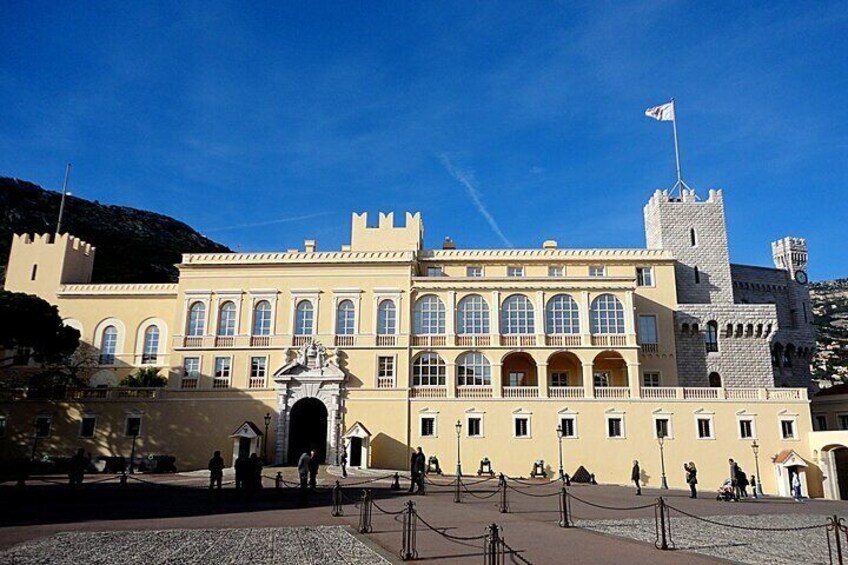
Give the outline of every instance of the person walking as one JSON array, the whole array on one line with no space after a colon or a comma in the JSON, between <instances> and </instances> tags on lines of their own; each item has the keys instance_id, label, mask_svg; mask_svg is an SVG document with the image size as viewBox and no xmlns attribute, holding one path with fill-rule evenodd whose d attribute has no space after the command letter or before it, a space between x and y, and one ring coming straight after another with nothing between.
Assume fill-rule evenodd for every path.
<instances>
[{"instance_id":1,"label":"person walking","mask_svg":"<svg viewBox=\"0 0 848 565\"><path fill-rule=\"evenodd\" d=\"M748 479L746 474L740 465L737 477L737 481L739 488L740 494L742 498L748 498L748 494L747 490L748 484Z\"/></svg>"},{"instance_id":2,"label":"person walking","mask_svg":"<svg viewBox=\"0 0 848 565\"><path fill-rule=\"evenodd\" d=\"M261 484L262 462L256 453L252 453L248 461L248 475L247 480L249 492L254 492L261 488Z\"/></svg>"},{"instance_id":3,"label":"person walking","mask_svg":"<svg viewBox=\"0 0 848 565\"><path fill-rule=\"evenodd\" d=\"M347 478L348 474L346 469L347 463L347 455L346 448L343 446L340 456L339 462L340 464L342 476L343 478Z\"/></svg>"},{"instance_id":4,"label":"person walking","mask_svg":"<svg viewBox=\"0 0 848 565\"><path fill-rule=\"evenodd\" d=\"M738 482L738 476L739 468L737 463L731 458L728 460L729 464L730 478L734 493L734 497L738 502L740 492Z\"/></svg>"},{"instance_id":5,"label":"person walking","mask_svg":"<svg viewBox=\"0 0 848 565\"><path fill-rule=\"evenodd\" d=\"M319 469L319 462L316 450L314 449L310 452L309 467L309 486L312 491L315 491L317 487L317 476Z\"/></svg>"},{"instance_id":6,"label":"person walking","mask_svg":"<svg viewBox=\"0 0 848 565\"><path fill-rule=\"evenodd\" d=\"M688 464L684 464L684 469L686 473L686 481L690 488L690 498L697 499L697 490L696 486L698 482L697 479L697 471L696 467L694 463L690 461Z\"/></svg>"},{"instance_id":7,"label":"person walking","mask_svg":"<svg viewBox=\"0 0 848 565\"><path fill-rule=\"evenodd\" d=\"M302 492L306 491L308 487L309 470L310 458L310 454L306 452L303 452L298 461L297 467L300 483L300 488Z\"/></svg>"},{"instance_id":8,"label":"person walking","mask_svg":"<svg viewBox=\"0 0 848 565\"><path fill-rule=\"evenodd\" d=\"M418 446L416 450L411 457L410 467L411 481L409 493L413 493L414 488L416 494L424 494L424 479L426 460L422 447Z\"/></svg>"},{"instance_id":9,"label":"person walking","mask_svg":"<svg viewBox=\"0 0 848 565\"><path fill-rule=\"evenodd\" d=\"M235 473L235 485L237 490L245 489L247 485L246 484L248 474L248 458L241 455L239 455L234 463Z\"/></svg>"},{"instance_id":10,"label":"person walking","mask_svg":"<svg viewBox=\"0 0 848 565\"><path fill-rule=\"evenodd\" d=\"M68 474L69 480L69 485L73 487L82 485L84 479L84 475L88 465L88 460L85 456L84 448L79 448L74 456L71 456Z\"/></svg>"},{"instance_id":11,"label":"person walking","mask_svg":"<svg viewBox=\"0 0 848 565\"><path fill-rule=\"evenodd\" d=\"M640 466L638 460L633 460L633 466L631 472L631 479L634 483L636 487L636 495L639 496L641 495L641 486L640 482L641 476L641 471Z\"/></svg>"},{"instance_id":12,"label":"person walking","mask_svg":"<svg viewBox=\"0 0 848 565\"><path fill-rule=\"evenodd\" d=\"M793 498L795 502L803 503L802 488L800 477L800 473L796 471L792 477L791 484L792 488Z\"/></svg>"},{"instance_id":13,"label":"person walking","mask_svg":"<svg viewBox=\"0 0 848 565\"><path fill-rule=\"evenodd\" d=\"M752 474L749 481L752 491L753 498L757 499L758 498L756 486L757 484L755 475Z\"/></svg>"},{"instance_id":14,"label":"person walking","mask_svg":"<svg viewBox=\"0 0 848 565\"><path fill-rule=\"evenodd\" d=\"M212 458L209 460L208 467L210 474L209 489L211 492L216 485L219 493L220 493L222 486L223 471L225 464L220 451L215 451Z\"/></svg>"}]
</instances>

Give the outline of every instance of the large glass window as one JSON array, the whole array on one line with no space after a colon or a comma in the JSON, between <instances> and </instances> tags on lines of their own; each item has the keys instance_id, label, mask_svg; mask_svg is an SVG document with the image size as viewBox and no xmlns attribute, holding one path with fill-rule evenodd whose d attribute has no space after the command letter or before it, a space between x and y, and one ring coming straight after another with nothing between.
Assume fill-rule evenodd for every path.
<instances>
[{"instance_id":1,"label":"large glass window","mask_svg":"<svg viewBox=\"0 0 848 565\"><path fill-rule=\"evenodd\" d=\"M718 352L718 324L714 321L709 321L706 326L705 341L706 352Z\"/></svg>"},{"instance_id":2,"label":"large glass window","mask_svg":"<svg viewBox=\"0 0 848 565\"><path fill-rule=\"evenodd\" d=\"M313 318L314 312L312 303L308 300L301 300L297 305L296 309L295 330L295 335L313 335Z\"/></svg>"},{"instance_id":3,"label":"large glass window","mask_svg":"<svg viewBox=\"0 0 848 565\"><path fill-rule=\"evenodd\" d=\"M535 334L534 313L533 303L524 295L516 294L508 297L503 303L501 309L501 333L505 335L524 334Z\"/></svg>"},{"instance_id":4,"label":"large glass window","mask_svg":"<svg viewBox=\"0 0 848 565\"><path fill-rule=\"evenodd\" d=\"M213 388L228 388L230 384L232 361L230 357L215 357L215 369L213 381Z\"/></svg>"},{"instance_id":5,"label":"large glass window","mask_svg":"<svg viewBox=\"0 0 848 565\"><path fill-rule=\"evenodd\" d=\"M218 325L218 336L231 336L235 335L236 321L236 305L231 301L227 301L221 304Z\"/></svg>"},{"instance_id":6,"label":"large glass window","mask_svg":"<svg viewBox=\"0 0 848 565\"><path fill-rule=\"evenodd\" d=\"M591 320L592 327L591 328L593 334L623 334L625 330L624 327L624 309L622 304L616 297L611 294L602 294L594 299L592 303L591 310L592 315Z\"/></svg>"},{"instance_id":7,"label":"large glass window","mask_svg":"<svg viewBox=\"0 0 848 565\"><path fill-rule=\"evenodd\" d=\"M382 300L378 307L378 322L377 331L378 335L394 335L396 332L396 308L395 303L391 300Z\"/></svg>"},{"instance_id":8,"label":"large glass window","mask_svg":"<svg viewBox=\"0 0 848 565\"><path fill-rule=\"evenodd\" d=\"M353 335L355 332L355 308L353 302L350 300L342 300L337 307L336 334L339 335Z\"/></svg>"},{"instance_id":9,"label":"large glass window","mask_svg":"<svg viewBox=\"0 0 848 565\"><path fill-rule=\"evenodd\" d=\"M657 323L656 316L652 315L639 315L639 340L641 344L658 344Z\"/></svg>"},{"instance_id":10,"label":"large glass window","mask_svg":"<svg viewBox=\"0 0 848 565\"><path fill-rule=\"evenodd\" d=\"M115 357L117 345L118 332L114 326L110 325L103 330L101 341L101 345L100 364L107 365L113 365L115 362Z\"/></svg>"},{"instance_id":11,"label":"large glass window","mask_svg":"<svg viewBox=\"0 0 848 565\"><path fill-rule=\"evenodd\" d=\"M444 362L438 354L426 352L419 355L415 360L413 364L413 386L445 386L446 367Z\"/></svg>"},{"instance_id":12,"label":"large glass window","mask_svg":"<svg viewBox=\"0 0 848 565\"><path fill-rule=\"evenodd\" d=\"M643 286L650 287L654 286L653 277L653 271L652 267L636 267L637 281L637 286Z\"/></svg>"},{"instance_id":13,"label":"large glass window","mask_svg":"<svg viewBox=\"0 0 848 565\"><path fill-rule=\"evenodd\" d=\"M576 334L580 332L579 315L579 309L577 303L570 295L564 294L560 294L553 297L548 301L546 309L546 332L549 334Z\"/></svg>"},{"instance_id":14,"label":"large glass window","mask_svg":"<svg viewBox=\"0 0 848 565\"><path fill-rule=\"evenodd\" d=\"M461 335L464 334L487 334L490 332L489 321L489 306L483 297L479 295L470 295L461 299L457 308L457 333Z\"/></svg>"},{"instance_id":15,"label":"large glass window","mask_svg":"<svg viewBox=\"0 0 848 565\"><path fill-rule=\"evenodd\" d=\"M476 352L463 353L456 361L457 371L457 386L487 385L491 385L491 369L489 361L482 353Z\"/></svg>"},{"instance_id":16,"label":"large glass window","mask_svg":"<svg viewBox=\"0 0 848 565\"><path fill-rule=\"evenodd\" d=\"M414 333L420 335L436 335L445 333L445 307L442 301L436 295L427 295L420 298L416 303L414 313Z\"/></svg>"},{"instance_id":17,"label":"large glass window","mask_svg":"<svg viewBox=\"0 0 848 565\"><path fill-rule=\"evenodd\" d=\"M271 334L272 310L270 302L262 300L257 302L254 308L254 315L252 336L267 336Z\"/></svg>"},{"instance_id":18,"label":"large glass window","mask_svg":"<svg viewBox=\"0 0 848 565\"><path fill-rule=\"evenodd\" d=\"M190 308L189 314L188 335L196 337L204 335L206 319L206 308L204 303L200 302L194 302Z\"/></svg>"},{"instance_id":19,"label":"large glass window","mask_svg":"<svg viewBox=\"0 0 848 565\"><path fill-rule=\"evenodd\" d=\"M160 333L158 326L152 325L145 329L142 358L142 364L156 364L158 355Z\"/></svg>"}]
</instances>

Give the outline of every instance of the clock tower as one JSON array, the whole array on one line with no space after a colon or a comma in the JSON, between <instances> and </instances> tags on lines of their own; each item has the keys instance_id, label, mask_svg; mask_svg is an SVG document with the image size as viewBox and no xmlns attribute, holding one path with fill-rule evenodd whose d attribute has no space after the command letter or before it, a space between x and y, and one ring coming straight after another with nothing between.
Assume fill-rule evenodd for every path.
<instances>
[{"instance_id":1,"label":"clock tower","mask_svg":"<svg viewBox=\"0 0 848 565\"><path fill-rule=\"evenodd\" d=\"M772 243L773 260L776 268L788 271L791 279L801 284L807 284L808 280L807 269L808 256L806 240L802 238L786 237Z\"/></svg>"}]
</instances>

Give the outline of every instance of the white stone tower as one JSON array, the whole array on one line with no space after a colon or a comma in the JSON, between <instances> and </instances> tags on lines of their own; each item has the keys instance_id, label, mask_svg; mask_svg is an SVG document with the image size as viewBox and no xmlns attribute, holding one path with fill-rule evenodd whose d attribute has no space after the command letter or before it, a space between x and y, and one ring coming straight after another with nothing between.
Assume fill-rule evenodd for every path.
<instances>
[{"instance_id":1,"label":"white stone tower","mask_svg":"<svg viewBox=\"0 0 848 565\"><path fill-rule=\"evenodd\" d=\"M802 284L806 284L808 256L806 240L802 238L789 237L785 237L772 243L772 252L774 263L776 268L788 271L790 278Z\"/></svg>"}]
</instances>

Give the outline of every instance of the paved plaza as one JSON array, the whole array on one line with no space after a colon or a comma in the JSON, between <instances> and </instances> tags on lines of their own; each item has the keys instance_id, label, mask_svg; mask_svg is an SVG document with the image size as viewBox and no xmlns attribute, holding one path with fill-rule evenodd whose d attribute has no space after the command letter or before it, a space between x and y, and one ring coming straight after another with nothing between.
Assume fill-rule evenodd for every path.
<instances>
[{"instance_id":1,"label":"paved plaza","mask_svg":"<svg viewBox=\"0 0 848 565\"><path fill-rule=\"evenodd\" d=\"M481 482L475 477L464 478L461 503L455 503L451 477L433 477L426 496L408 496L408 481L401 479L402 491L392 490L385 472L376 471L343 479L343 516L332 516L331 488L336 478L322 469L319 489L303 508L297 489L275 489L271 478L251 500L226 487L220 498L208 495L202 473L135 477L123 488L116 477L91 476L81 490L70 491L59 482L34 482L24 490L0 484L0 496L11 503L0 517L0 563L94 563L121 560L149 563L240 562L301 564L397 562L402 543L401 509L411 499L420 518L416 532L418 559L432 562L479 563L484 555L481 537L494 522L512 551L506 562L553 563L585 563L616 562L661 564L736 562L793 562L828 563L827 543L823 527L805 530L805 526L824 525L830 515L848 516L848 505L842 502L815 500L802 505L779 497L721 504L708 492L693 501L684 492L646 489L640 498L628 487L575 485L570 488L570 516L576 527L560 528L559 484L528 480L508 482L508 513L500 512L501 497L496 479ZM661 494L673 508L708 521L703 521L671 511L673 551L656 550L653 502ZM370 533L358 534L360 498L364 487L370 488L375 499ZM286 481L294 478L293 469L281 470ZM273 477L278 469L266 469L266 477ZM790 529L786 531L764 531L750 528Z\"/></svg>"}]
</instances>

